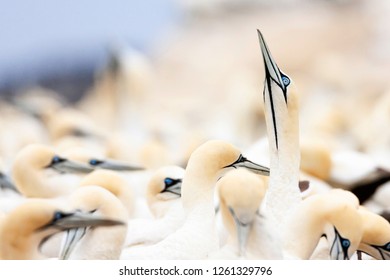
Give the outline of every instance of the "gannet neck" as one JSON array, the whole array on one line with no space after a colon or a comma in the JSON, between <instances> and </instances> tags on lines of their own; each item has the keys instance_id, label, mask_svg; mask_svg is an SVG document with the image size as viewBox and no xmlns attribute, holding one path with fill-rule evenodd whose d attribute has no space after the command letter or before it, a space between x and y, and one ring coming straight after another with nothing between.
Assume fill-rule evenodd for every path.
<instances>
[{"instance_id":1,"label":"gannet neck","mask_svg":"<svg viewBox=\"0 0 390 280\"><path fill-rule=\"evenodd\" d=\"M218 140L211 140L197 148L192 154L188 162L182 184L182 201L184 209L188 209L195 206L204 199L213 203L213 192L215 184L221 175L225 172L224 167L235 162L239 158L240 154L239 150L229 143Z\"/></svg>"},{"instance_id":2,"label":"gannet neck","mask_svg":"<svg viewBox=\"0 0 390 280\"><path fill-rule=\"evenodd\" d=\"M26 197L37 197L46 198L55 197L68 194L78 187L78 184L81 177L76 173L81 172L89 172L93 170L87 166L80 163L70 161L57 155L54 149L48 146L37 144L31 144L22 149L17 155L12 167L12 177L18 190Z\"/></svg>"},{"instance_id":3,"label":"gannet neck","mask_svg":"<svg viewBox=\"0 0 390 280\"><path fill-rule=\"evenodd\" d=\"M300 191L298 186L299 180L300 150L299 152L299 130L298 105L297 94L295 90L291 79L279 69L270 52L260 31L258 31L259 38L265 66L265 79L263 95L265 107L265 115L270 153L270 172L269 189L266 201L266 208L271 217L277 224L281 224L292 208L296 206L301 200Z\"/></svg>"},{"instance_id":4,"label":"gannet neck","mask_svg":"<svg viewBox=\"0 0 390 280\"><path fill-rule=\"evenodd\" d=\"M321 236L325 235L329 245L331 259L349 259L356 250L363 233L362 220L357 211L358 205L358 200L352 193L343 191L336 190L323 194L317 194L310 196L301 202L292 212L286 224L285 231L282 237L284 250L287 256L302 259L309 259L318 243ZM348 241L343 243L343 239Z\"/></svg>"},{"instance_id":5,"label":"gannet neck","mask_svg":"<svg viewBox=\"0 0 390 280\"><path fill-rule=\"evenodd\" d=\"M390 260L390 225L388 221L381 216L374 213L360 206L358 211L361 216L363 220L363 236L358 248L358 250L363 252L371 256L376 259L383 260Z\"/></svg>"}]
</instances>

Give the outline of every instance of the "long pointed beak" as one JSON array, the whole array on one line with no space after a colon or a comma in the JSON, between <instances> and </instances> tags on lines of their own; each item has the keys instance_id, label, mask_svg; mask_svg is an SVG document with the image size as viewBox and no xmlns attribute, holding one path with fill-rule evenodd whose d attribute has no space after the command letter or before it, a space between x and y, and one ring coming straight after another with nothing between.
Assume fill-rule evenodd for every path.
<instances>
[{"instance_id":1,"label":"long pointed beak","mask_svg":"<svg viewBox=\"0 0 390 280\"><path fill-rule=\"evenodd\" d=\"M19 192L16 187L12 182L8 176L1 172L0 173L0 189L9 190L11 190L17 193L19 193Z\"/></svg>"},{"instance_id":2,"label":"long pointed beak","mask_svg":"<svg viewBox=\"0 0 390 280\"><path fill-rule=\"evenodd\" d=\"M266 75L266 79L271 79L281 88L284 92L286 88L281 72L271 54L266 43L262 34L259 30L257 30L261 49L264 61L265 71Z\"/></svg>"},{"instance_id":3,"label":"long pointed beak","mask_svg":"<svg viewBox=\"0 0 390 280\"><path fill-rule=\"evenodd\" d=\"M91 172L95 169L83 163L69 160L67 159L62 159L60 162L52 163L49 167L54 169L62 173L87 173Z\"/></svg>"},{"instance_id":4,"label":"long pointed beak","mask_svg":"<svg viewBox=\"0 0 390 280\"><path fill-rule=\"evenodd\" d=\"M236 226L238 242L239 244L239 252L241 256L245 256L246 248L247 241L249 236L249 233L251 229L252 224L250 223L242 223L235 214L234 210L231 208L229 208L229 212L230 211L232 215Z\"/></svg>"},{"instance_id":5,"label":"long pointed beak","mask_svg":"<svg viewBox=\"0 0 390 280\"><path fill-rule=\"evenodd\" d=\"M388 242L388 243L382 246L373 245L367 244L362 244L362 242L359 246L359 251L363 252L369 255L378 260L390 260L390 242Z\"/></svg>"},{"instance_id":6,"label":"long pointed beak","mask_svg":"<svg viewBox=\"0 0 390 280\"><path fill-rule=\"evenodd\" d=\"M124 223L120 221L109 219L98 217L94 215L92 214L94 213L85 213L77 211L76 211L65 217L56 221L53 225L54 226L64 229L80 228L87 227L109 226L124 225Z\"/></svg>"},{"instance_id":7,"label":"long pointed beak","mask_svg":"<svg viewBox=\"0 0 390 280\"><path fill-rule=\"evenodd\" d=\"M138 166L129 165L129 164L119 161L108 159L102 160L92 159L88 162L91 166L100 168L105 169L119 171L136 171L145 170L145 168Z\"/></svg>"},{"instance_id":8,"label":"long pointed beak","mask_svg":"<svg viewBox=\"0 0 390 280\"><path fill-rule=\"evenodd\" d=\"M257 174L268 176L269 176L270 171L269 168L253 162L240 155L240 157L233 163L229 165L224 167L225 168L233 167L234 168L238 168L240 167L245 168Z\"/></svg>"}]
</instances>

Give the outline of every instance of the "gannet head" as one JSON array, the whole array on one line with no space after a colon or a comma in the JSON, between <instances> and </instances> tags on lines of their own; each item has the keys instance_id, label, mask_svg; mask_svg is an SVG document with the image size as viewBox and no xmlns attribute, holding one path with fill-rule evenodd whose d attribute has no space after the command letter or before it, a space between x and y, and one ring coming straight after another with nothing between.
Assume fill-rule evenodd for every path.
<instances>
[{"instance_id":1,"label":"gannet head","mask_svg":"<svg viewBox=\"0 0 390 280\"><path fill-rule=\"evenodd\" d=\"M76 137L102 137L102 133L91 119L86 115L81 112L74 109L69 108L65 108L60 110L53 114L48 122L48 128L51 138L55 141L65 137L71 136Z\"/></svg>"},{"instance_id":2,"label":"gannet head","mask_svg":"<svg viewBox=\"0 0 390 280\"><path fill-rule=\"evenodd\" d=\"M223 219L225 225L231 234L236 237L238 241L240 254L245 256L245 251L246 245L251 228L257 214L259 214L259 207L264 197L266 190L266 186L265 182L261 177L241 168L229 172L217 182L217 186L219 194L221 212Z\"/></svg>"},{"instance_id":3,"label":"gannet head","mask_svg":"<svg viewBox=\"0 0 390 280\"><path fill-rule=\"evenodd\" d=\"M43 185L43 181L45 180L45 171L52 171L52 175L54 174L59 175L69 173L87 173L93 171L93 169L87 165L78 162L72 161L57 154L51 147L39 144L30 144L21 150L17 155L13 164L12 171L12 177L19 191L24 195L28 197L33 197L38 196L45 197L45 193L36 194L36 186L32 186L38 183ZM38 179L41 175L40 183Z\"/></svg>"},{"instance_id":4,"label":"gannet head","mask_svg":"<svg viewBox=\"0 0 390 280\"><path fill-rule=\"evenodd\" d=\"M93 227L117 224L117 220L104 219L91 215L91 213L82 213L78 211L71 210L51 201L40 199L30 199L7 214L0 229L0 259L22 259L41 258L39 251L39 247L49 238L56 233L79 227Z\"/></svg>"},{"instance_id":5,"label":"gannet head","mask_svg":"<svg viewBox=\"0 0 390 280\"><path fill-rule=\"evenodd\" d=\"M121 201L113 194L107 190L98 186L86 186L75 191L69 196L71 207L77 209L81 215L87 215L99 221L107 221L87 227L80 226L76 228L68 230L60 253L60 259L68 259L71 254L84 236L89 233L100 230L104 226L119 226L122 227L114 232L106 232L106 237L100 235L98 241L103 242L102 238L109 239L111 248L105 248L109 250L116 250L115 255L119 256L123 244L126 236L127 224L128 214L127 216L127 211ZM101 246L101 244L87 244L88 249L92 250L89 246ZM104 254L101 249L97 249L98 252Z\"/></svg>"},{"instance_id":6,"label":"gannet head","mask_svg":"<svg viewBox=\"0 0 390 280\"><path fill-rule=\"evenodd\" d=\"M388 221L383 217L368 210L363 207L359 207L358 211L361 216L363 220L363 236L360 244L358 250L363 252L377 259L388 260L390 259L390 225Z\"/></svg>"},{"instance_id":7,"label":"gannet head","mask_svg":"<svg viewBox=\"0 0 390 280\"><path fill-rule=\"evenodd\" d=\"M271 148L278 151L280 147L280 141L282 141L280 134L282 133L289 134L288 130L298 131L298 106L297 93L293 84L292 79L285 74L280 70L272 56L261 32L257 30L261 49L263 57L265 70L265 78L263 96L264 99L268 134L272 144ZM283 146L289 145L296 146L295 141L297 139L289 139L284 141Z\"/></svg>"},{"instance_id":8,"label":"gannet head","mask_svg":"<svg viewBox=\"0 0 390 280\"><path fill-rule=\"evenodd\" d=\"M363 227L362 220L357 210L359 205L357 197L350 192L342 190L336 189L331 191L323 196L327 205L325 207L326 209L323 213L322 218L325 222L324 235L328 241L330 252L330 258L336 260L348 260L357 249L360 243L363 233Z\"/></svg>"},{"instance_id":9,"label":"gannet head","mask_svg":"<svg viewBox=\"0 0 390 280\"><path fill-rule=\"evenodd\" d=\"M182 180L184 176L184 169L178 166L165 166L156 170L149 182L147 187L146 196L149 208L152 212L155 217L161 217L166 211L165 205L169 207L167 203L164 202L176 200L181 197L181 190Z\"/></svg>"},{"instance_id":10,"label":"gannet head","mask_svg":"<svg viewBox=\"0 0 390 280\"><path fill-rule=\"evenodd\" d=\"M213 192L216 182L228 171L241 167L256 173L264 175L269 175L269 168L263 166L252 162L244 157L241 153L238 148L227 142L220 140L210 140L200 146L192 153L188 162L183 180L182 189L182 198L183 204L193 205L195 202L197 197L204 196L204 192Z\"/></svg>"},{"instance_id":11,"label":"gannet head","mask_svg":"<svg viewBox=\"0 0 390 280\"><path fill-rule=\"evenodd\" d=\"M318 244L321 237L325 237L327 241L329 250L329 255L331 259L340 260L349 259L356 250L361 240L363 231L362 220L357 211L359 204L357 197L349 191L338 189L333 189L325 193L314 194L306 198L289 213L288 222L282 234L283 247L286 255L296 256L300 259L309 259Z\"/></svg>"},{"instance_id":12,"label":"gannet head","mask_svg":"<svg viewBox=\"0 0 390 280\"><path fill-rule=\"evenodd\" d=\"M135 201L134 193L132 188L123 176L114 171L108 170L100 169L94 171L87 175L81 180L80 185L81 187L90 186L98 186L103 188L107 190L117 197L123 204L127 208L129 216L131 216L134 210L134 199Z\"/></svg>"}]
</instances>

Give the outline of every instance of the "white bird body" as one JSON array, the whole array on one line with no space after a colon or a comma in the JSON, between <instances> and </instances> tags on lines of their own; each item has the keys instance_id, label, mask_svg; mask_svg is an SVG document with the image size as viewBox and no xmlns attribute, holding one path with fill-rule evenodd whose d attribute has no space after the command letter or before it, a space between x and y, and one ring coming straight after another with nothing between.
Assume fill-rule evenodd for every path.
<instances>
[{"instance_id":1,"label":"white bird body","mask_svg":"<svg viewBox=\"0 0 390 280\"><path fill-rule=\"evenodd\" d=\"M217 180L230 168L238 167L238 166L250 168L263 174L268 174L268 170L245 159L235 147L228 143L221 141L216 140L209 141L199 147L192 153L187 165L182 183L181 198L185 219L182 225L176 231L160 242L151 246L142 246L136 249L135 247L123 250L121 259L201 259L207 258L210 253L217 250L219 246L218 236L215 224L214 193Z\"/></svg>"},{"instance_id":2,"label":"white bird body","mask_svg":"<svg viewBox=\"0 0 390 280\"><path fill-rule=\"evenodd\" d=\"M166 237L174 232L181 226L184 219L184 212L180 200L175 203L170 205L170 207L163 217L157 218L153 217L147 218L129 219L128 224L128 231L126 240L125 247L140 245L149 245L154 244L166 238Z\"/></svg>"}]
</instances>

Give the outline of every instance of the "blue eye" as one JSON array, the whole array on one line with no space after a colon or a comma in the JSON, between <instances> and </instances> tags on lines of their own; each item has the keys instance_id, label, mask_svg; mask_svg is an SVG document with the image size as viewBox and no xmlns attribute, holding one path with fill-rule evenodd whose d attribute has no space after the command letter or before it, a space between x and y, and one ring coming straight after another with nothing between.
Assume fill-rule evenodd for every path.
<instances>
[{"instance_id":1,"label":"blue eye","mask_svg":"<svg viewBox=\"0 0 390 280\"><path fill-rule=\"evenodd\" d=\"M170 178L165 178L164 180L164 184L168 186L172 184L173 182L174 181Z\"/></svg>"},{"instance_id":2,"label":"blue eye","mask_svg":"<svg viewBox=\"0 0 390 280\"><path fill-rule=\"evenodd\" d=\"M61 162L61 158L58 156L54 156L52 159L52 163L57 163Z\"/></svg>"},{"instance_id":3,"label":"blue eye","mask_svg":"<svg viewBox=\"0 0 390 280\"><path fill-rule=\"evenodd\" d=\"M89 162L89 164L95 166L101 164L103 161L95 159L91 159Z\"/></svg>"},{"instance_id":4,"label":"blue eye","mask_svg":"<svg viewBox=\"0 0 390 280\"><path fill-rule=\"evenodd\" d=\"M56 221L61 219L65 217L66 215L61 212L56 212L55 211L53 220Z\"/></svg>"},{"instance_id":5,"label":"blue eye","mask_svg":"<svg viewBox=\"0 0 390 280\"><path fill-rule=\"evenodd\" d=\"M387 251L390 251L390 242L388 243L384 246Z\"/></svg>"},{"instance_id":6,"label":"blue eye","mask_svg":"<svg viewBox=\"0 0 390 280\"><path fill-rule=\"evenodd\" d=\"M283 84L286 86L288 86L290 83L290 79L288 77L284 76L283 75L282 80Z\"/></svg>"},{"instance_id":7,"label":"blue eye","mask_svg":"<svg viewBox=\"0 0 390 280\"><path fill-rule=\"evenodd\" d=\"M350 241L345 239L345 240L342 241L342 245L344 248L348 248L350 245Z\"/></svg>"}]
</instances>

